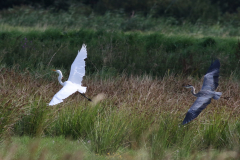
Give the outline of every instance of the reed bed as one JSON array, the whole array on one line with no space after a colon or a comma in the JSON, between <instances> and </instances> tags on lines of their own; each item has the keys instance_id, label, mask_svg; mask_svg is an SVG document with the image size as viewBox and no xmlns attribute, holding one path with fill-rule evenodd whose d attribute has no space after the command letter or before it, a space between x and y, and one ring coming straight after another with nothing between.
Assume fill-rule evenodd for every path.
<instances>
[{"instance_id":1,"label":"reed bed","mask_svg":"<svg viewBox=\"0 0 240 160\"><path fill-rule=\"evenodd\" d=\"M233 159L238 157L240 125L239 118L239 84L233 75L229 77L220 77L219 86L217 90L223 92L221 99L217 101L213 99L211 104L194 120L190 123L184 126L181 125L187 111L195 100L195 96L191 95L190 91L182 86L188 83L194 85L198 91L201 87L203 78L194 78L190 76L167 74L162 78L153 78L147 75L137 76L128 76L123 74L112 77L108 77L97 74L85 77L83 84L88 87L86 95L94 100L89 102L77 93L73 94L62 103L58 105L51 107L47 105L53 96L61 87L57 80L57 76L54 72L47 78L37 78L27 70L24 72L19 72L15 69L9 69L2 67L0 73L1 105L1 118L0 129L1 140L5 141L9 139L13 136L50 137L62 136L68 138L81 141L87 148L90 152L101 155L113 155L122 150L128 149L138 152L142 149L146 154L148 159L168 158L171 159L191 159L191 157L202 157L202 154L211 153L216 158L220 152L226 152L230 151L234 152Z\"/></svg>"}]
</instances>

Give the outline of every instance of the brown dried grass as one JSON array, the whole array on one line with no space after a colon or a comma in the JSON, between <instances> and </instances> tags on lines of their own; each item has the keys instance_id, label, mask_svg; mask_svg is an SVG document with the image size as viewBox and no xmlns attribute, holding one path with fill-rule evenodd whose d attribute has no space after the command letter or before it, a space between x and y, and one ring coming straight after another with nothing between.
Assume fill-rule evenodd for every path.
<instances>
[{"instance_id":1,"label":"brown dried grass","mask_svg":"<svg viewBox=\"0 0 240 160\"><path fill-rule=\"evenodd\" d=\"M196 91L200 91L203 81L203 77L200 79L196 78L170 75L166 75L166 76L160 79L154 79L146 75L142 76L132 76L128 77L123 75L116 78L106 79L104 80L96 77L87 79L85 83L88 87L87 95L91 97L95 96L99 93L104 93L106 96L106 100L111 101L115 107L143 112L158 114L162 112L169 112L173 113L180 112L184 119L184 115L196 99L191 93L189 89L185 89L182 85L190 84L196 87ZM239 113L239 90L239 83L232 78L224 78L220 77L219 87L215 90L223 93L222 97L217 101L212 99L212 103L202 112L208 112L210 115L217 111L221 111L223 110L227 113L232 116L237 116Z\"/></svg>"},{"instance_id":2,"label":"brown dried grass","mask_svg":"<svg viewBox=\"0 0 240 160\"><path fill-rule=\"evenodd\" d=\"M187 111L195 100L195 96L191 95L190 90L184 88L183 85L188 84L195 86L197 91L201 88L203 79L189 77L185 77L181 75L166 75L162 78L156 79L146 75L140 76L127 76L123 74L119 76L105 79L97 75L93 76L85 77L83 85L88 87L86 95L91 98L101 100L106 110L107 110L109 106L118 110L124 110L131 114L139 115L144 112L146 120L150 117L154 117L156 124L160 119L160 115L169 114L176 116L180 123L184 118ZM47 79L42 78L40 79L35 77L27 71L19 73L13 69L2 68L0 72L0 89L1 95L0 99L1 105L1 112L9 117L2 117L0 121L0 126L3 131L0 136L10 137L13 133L13 127L15 123L25 116L28 115L32 105L37 104L42 102L49 103L54 94L61 88L57 81L57 75L53 73L51 78ZM239 108L239 82L233 76L226 78L220 77L219 86L217 90L223 93L222 97L217 101L212 99L212 103L194 120L200 123L208 123L211 116L216 114L220 114L223 120L238 120ZM76 92L68 98L62 103L56 106L48 108L57 112L61 109L70 105L76 106L79 104L84 104L88 107L89 102ZM151 130L151 126L149 126L149 131Z\"/></svg>"},{"instance_id":3,"label":"brown dried grass","mask_svg":"<svg viewBox=\"0 0 240 160\"><path fill-rule=\"evenodd\" d=\"M196 99L190 92L190 90L184 88L183 85L188 84L195 86L197 92L202 87L203 77L201 79L189 77L184 77L181 75L167 75L159 79L154 79L151 77L146 75L140 76L132 76L120 75L120 76L104 79L97 76L86 77L83 84L87 87L86 95L91 98L96 96L101 93L103 93L105 98L103 101L110 103L114 108L128 110L131 112L143 112L152 115L158 115L163 112L176 113L180 113L181 115L180 119L183 119L187 111ZM2 68L0 74L0 89L1 95L0 99L2 108L12 110L18 115L14 121L16 121L23 116L27 114L27 111L33 102L38 101L45 101L47 106L54 94L58 92L61 87L57 81L57 75L52 74L52 80L46 79L36 79L27 71L19 73L11 69ZM220 77L219 86L217 90L223 93L222 97L217 101L212 99L212 102L203 112L199 117L206 115L210 116L215 113L226 114L225 118L232 117L230 118L237 117L240 111L239 109L240 99L239 93L240 93L239 83L232 76L227 78ZM59 104L60 108L69 104L76 103L86 103L86 100L82 96L77 93L75 93L65 100L64 103Z\"/></svg>"}]
</instances>

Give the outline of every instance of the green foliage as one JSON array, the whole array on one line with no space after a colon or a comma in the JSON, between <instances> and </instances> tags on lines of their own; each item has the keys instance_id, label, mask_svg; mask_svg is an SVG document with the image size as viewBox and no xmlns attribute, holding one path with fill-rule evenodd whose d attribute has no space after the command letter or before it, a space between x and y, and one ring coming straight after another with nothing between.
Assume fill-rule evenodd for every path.
<instances>
[{"instance_id":1,"label":"green foliage","mask_svg":"<svg viewBox=\"0 0 240 160\"><path fill-rule=\"evenodd\" d=\"M226 13L227 12L232 13L237 12L238 6L239 8L240 3L239 1L231 0L225 1L227 0L210 0L213 5L214 3L214 5L219 7L222 12L222 13Z\"/></svg>"},{"instance_id":2,"label":"green foliage","mask_svg":"<svg viewBox=\"0 0 240 160\"><path fill-rule=\"evenodd\" d=\"M50 29L43 32L31 32L27 33L19 32L4 32L0 33L0 49L2 53L2 63L11 66L18 64L20 69L31 68L36 68L40 66L46 67L53 66L57 68L64 68L68 70L82 44L86 42L88 50L88 57L86 60L87 65L86 69L88 74L104 72L110 73L115 75L124 72L128 74L135 74L139 75L145 73L155 76L163 76L167 71L179 73L198 75L203 75L206 71L212 59L218 58L223 62L224 66L221 70L221 74L228 75L238 67L238 55L236 51L238 47L236 39L225 39L213 37L205 38L198 38L179 36L167 36L157 33L146 34L138 33L127 33L85 30L64 32ZM237 70L235 74L239 74Z\"/></svg>"},{"instance_id":3,"label":"green foliage","mask_svg":"<svg viewBox=\"0 0 240 160\"><path fill-rule=\"evenodd\" d=\"M19 120L17 124L16 122L14 129L15 129L15 134L20 135L36 136L40 136L44 134L45 128L51 123L52 119L53 118L49 118L52 116L51 113L52 111L49 106L45 105L47 104L41 101L35 101L34 104L33 102L31 107L30 105L30 109L31 110L27 111L26 115Z\"/></svg>"},{"instance_id":4,"label":"green foliage","mask_svg":"<svg viewBox=\"0 0 240 160\"><path fill-rule=\"evenodd\" d=\"M97 153L101 154L105 154L109 153L112 154L116 152L123 144L124 140L126 140L127 137L128 139L129 132L129 126L130 126L129 122L129 118L125 117L127 115L122 112L116 111L112 111L110 108L111 106L108 106L109 108L101 111L102 112L99 111L95 118L94 125L91 129L87 136L87 137L90 141L91 145L91 150Z\"/></svg>"},{"instance_id":5,"label":"green foliage","mask_svg":"<svg viewBox=\"0 0 240 160\"><path fill-rule=\"evenodd\" d=\"M49 160L69 160L76 159L75 157L77 157L77 159L80 159L83 157L89 159L96 159L97 157L94 153L90 153L84 148L84 144L83 143L79 143L79 141L72 141L63 137L46 137L38 138L34 137L34 138L26 136L21 136L23 137L11 137L11 140L7 142L1 144L0 151L0 156L3 158L7 158L16 160L25 159L38 160L36 159ZM84 152L84 157L83 155Z\"/></svg>"},{"instance_id":6,"label":"green foliage","mask_svg":"<svg viewBox=\"0 0 240 160\"><path fill-rule=\"evenodd\" d=\"M0 116L1 114L0 123L0 140L1 142L4 138L8 138L12 133L15 123L18 122L21 117L24 116L24 112L21 108L21 105L24 105L22 104L17 101L15 101L15 102L9 99L2 98L1 100L1 104L0 109L1 109Z\"/></svg>"},{"instance_id":7,"label":"green foliage","mask_svg":"<svg viewBox=\"0 0 240 160\"><path fill-rule=\"evenodd\" d=\"M200 24L223 24L227 26L231 25L235 27L240 23L239 14L240 13L238 7L240 2L232 0L201 0L196 1L188 0L127 0L123 1L119 0L70 0L66 1L62 0L17 0L19 1L11 0L10 0L0 2L1 16L4 17L1 21L17 25L24 25L31 26L35 24L42 26L49 25L55 25L61 23L61 25L71 26L76 23L80 26L88 27L92 25L94 28L93 22L97 22L99 24L97 28L105 26L109 26L111 28L115 28L121 26L121 29L126 30L131 30L136 29L141 30L145 30L153 27L160 22L164 21L170 25L180 25L188 22L199 25ZM102 15L104 19L100 16L96 20L93 19L94 15ZM114 18L110 18L112 13L118 16ZM157 24L155 18L160 19Z\"/></svg>"},{"instance_id":8,"label":"green foliage","mask_svg":"<svg viewBox=\"0 0 240 160\"><path fill-rule=\"evenodd\" d=\"M216 41L212 38L208 37L210 38L204 38L202 42L200 44L204 47L206 47L211 46L216 44Z\"/></svg>"},{"instance_id":9,"label":"green foliage","mask_svg":"<svg viewBox=\"0 0 240 160\"><path fill-rule=\"evenodd\" d=\"M60 9L64 10L68 10L69 4L67 1L59 0L16 0L18 1L14 0L7 0L5 1L1 1L0 4L0 9L5 9L10 8L14 6L29 5L33 5L31 6L37 7L41 6L46 8L47 7L52 7L55 9L53 10L59 11Z\"/></svg>"},{"instance_id":10,"label":"green foliage","mask_svg":"<svg viewBox=\"0 0 240 160\"><path fill-rule=\"evenodd\" d=\"M229 31L217 25L209 27L198 25L193 26L189 25L177 28L173 28L178 22L177 18L165 19L166 23L160 21L164 19L158 19L136 15L130 19L124 19L120 13L114 15L109 12L101 17L93 15L88 17L78 16L77 12L53 14L44 13L39 15L40 11L32 12L20 9L21 13L14 9L12 14L5 17L0 21L8 24L24 26L34 26L40 21L40 26L47 23L55 27L48 27L42 31L38 30L10 29L0 31L0 54L1 67L6 66L24 74L32 71L34 79L24 79L21 84L18 77L12 72L1 71L0 126L0 136L1 140L12 135L45 136L53 137L60 136L81 141L88 150L103 155L113 154L122 148L137 150L144 148L153 159L166 159L170 152L173 159L194 159L190 156L197 151L207 152L210 147L218 151L238 149L239 143L240 125L238 117L229 111L221 111L216 114L201 114L198 119L185 126L179 125L183 119L185 111L180 110L185 106L186 99L180 100L178 93L184 93L180 88L185 79L181 82L177 81L179 75L203 76L208 68L212 59L219 58L221 62L221 75L227 76L233 73L235 77L239 77L238 64L240 55L239 50L239 42L234 38L222 38L217 36ZM87 78L97 76L96 85L88 87L92 95L102 92L107 93L109 97L105 100L95 105L83 100L72 102L66 101L56 107L50 107L46 104L59 88L50 81L46 84L43 80L38 83L38 79L47 80L52 79L49 73L50 68L60 68L65 72L69 72L70 66L83 43L87 43L88 57L86 61ZM142 77L143 73L151 76L150 80L154 75L159 78L157 82L151 82L149 87L147 81L136 81L129 85L129 77L138 76ZM103 80L118 76L122 73L130 75L120 79L121 83L126 83L124 87L119 86L118 80L114 79L108 87L104 86ZM214 36L202 37L187 36L186 33L193 35L200 31ZM239 85L224 85L226 94L232 95L232 89ZM156 88L155 84L161 84L164 92L152 92ZM176 101L171 97L178 97L176 104L180 107L176 109L168 104ZM120 32L132 30L152 31L151 30L159 32ZM232 29L228 35L240 34L237 30ZM117 100L119 92L127 97ZM170 75L174 73L173 79L167 79L164 75ZM150 95L154 98L150 101L144 99ZM225 108L230 108L231 104L227 100ZM80 28L72 31L72 26ZM170 97L165 97L168 93L173 93ZM173 35L164 34L166 30ZM136 86L142 82L142 88ZM72 98L76 99L78 95L72 95ZM114 88L110 93L107 88ZM224 119L232 114L232 118ZM104 89L98 89L102 84ZM7 75L13 79L6 79ZM147 88L147 95L143 92ZM117 95L113 99L110 95ZM165 78L167 82L160 80ZM206 115L212 115L206 119ZM163 23L156 27L159 22ZM204 121L200 120L202 115ZM190 7L186 3L186 8ZM30 82L34 82L29 86ZM160 96L164 97L160 100Z\"/></svg>"},{"instance_id":11,"label":"green foliage","mask_svg":"<svg viewBox=\"0 0 240 160\"><path fill-rule=\"evenodd\" d=\"M214 146L214 148L224 148L224 147L229 145L229 139L228 139L230 135L228 134L230 134L228 121L219 120L221 121L217 121L217 125L216 123L205 126L202 127L204 127L203 138L204 144L202 145L206 145L206 147L210 146Z\"/></svg>"},{"instance_id":12,"label":"green foliage","mask_svg":"<svg viewBox=\"0 0 240 160\"><path fill-rule=\"evenodd\" d=\"M236 36L240 35L238 27L240 23L240 9L233 13L228 13L220 14L217 7L210 5L210 1L206 0L202 1L196 1L185 0L181 1L164 0L162 1L154 2L154 5L150 7L150 10L145 10L132 12L131 15L118 7L115 9L104 9L104 14L99 14L95 12L89 7L82 4L72 4L68 11L59 10L61 11L55 13L54 9L48 9L48 10L40 8L36 9L28 6L14 7L8 10L0 10L0 17L1 15L0 24L4 23L13 26L26 26L47 28L52 27L55 29L60 28L61 30L72 29L87 29L102 30L134 31L138 30L143 31L160 31L164 33L167 31L172 34L178 34L183 32L195 35L200 33L206 35L229 36ZM115 1L107 1L110 3L116 4ZM121 2L125 5L129 5L129 3ZM149 3L153 3L151 0ZM186 3L182 2L186 1Z\"/></svg>"},{"instance_id":13,"label":"green foliage","mask_svg":"<svg viewBox=\"0 0 240 160\"><path fill-rule=\"evenodd\" d=\"M64 135L65 137L77 139L80 137L82 137L86 138L87 134L93 129L94 123L96 121L96 117L99 109L99 107L94 107L86 106L88 107L78 106L72 107L74 106L70 107L69 107L61 109L62 110L60 113L58 120L54 122L54 126L52 132L55 133L53 134L58 136L60 135Z\"/></svg>"},{"instance_id":14,"label":"green foliage","mask_svg":"<svg viewBox=\"0 0 240 160\"><path fill-rule=\"evenodd\" d=\"M164 158L166 150L170 148L174 148L178 151L172 156L176 158L178 156L188 157L190 153L196 150L201 150L198 148L206 149L210 146L220 150L226 148L232 148L232 139L235 139L234 135L231 135L232 130L231 126L228 121L222 120L221 115L214 114L213 120L208 124L200 124L202 125L197 124L193 125L194 124L184 126L180 125L178 120L169 116L165 115L161 117L160 122L150 137L152 145L151 146L152 150L151 153L154 159L160 157Z\"/></svg>"},{"instance_id":15,"label":"green foliage","mask_svg":"<svg viewBox=\"0 0 240 160\"><path fill-rule=\"evenodd\" d=\"M79 139L86 143L87 147L93 152L104 155L116 153L118 149L126 145L129 147L141 147L142 144L146 145L151 148L150 152L153 159L158 158L164 158L166 155L166 151L172 149L178 151L171 156L189 157L190 153L196 150L208 149L210 147L217 149L231 149L235 146L234 139L239 133L239 126L237 121L232 123L223 120L219 114L215 114L209 124L200 124L196 121L184 126L182 126L178 118L181 115L177 114L163 113L159 115L157 120L153 121L154 113L151 116L143 113L139 115L139 114L132 112L128 112L125 110L117 110L111 107L111 105L103 103L95 106L88 105L84 107L82 105L74 107L58 108L54 114L52 114L40 103L33 103L33 107L31 110L30 114L28 114L16 124L14 133L17 135L28 135L63 136L68 138ZM35 110L35 106L39 106Z\"/></svg>"},{"instance_id":16,"label":"green foliage","mask_svg":"<svg viewBox=\"0 0 240 160\"><path fill-rule=\"evenodd\" d=\"M2 94L0 103L1 111L0 127L2 129L0 133L1 140L8 140L12 135L19 136L28 136L40 138L44 141L45 137L49 137L47 144L51 146L58 141L56 137L62 137L73 140L72 144L77 143L85 148L89 154L98 154L102 156L113 156L120 152L126 154L126 150L133 150L136 152L144 150L147 157L154 159L164 159L170 155L172 159L190 159L198 151L199 156L208 152L209 148L217 152L228 150L238 151L239 147L239 137L240 129L237 106L235 99L239 98L239 84L227 79L221 80L220 84L218 89L224 93L233 92L230 100L221 99L217 101L213 101L196 119L186 125L180 125L183 119L187 109L192 102L188 101L191 97L187 94L183 90L181 85L186 79L181 76L174 76L168 75L160 79L153 80L150 76L145 77L140 76L136 78L124 76L102 77L98 74L87 77L84 83L88 84L88 90L86 94L92 98L94 102L89 102L80 95L76 93L64 100L64 102L55 106L47 106L47 104L55 93L62 87L58 84L44 78L39 79L34 77L25 70L20 73L16 73L13 69L7 69L5 68L0 71L2 80L0 82ZM35 149L35 153L33 150L25 150L26 153L32 153L32 157L37 156L42 150ZM106 94L106 99L93 96L103 92ZM44 68L37 68L38 74L45 74ZM195 87L203 83L199 79L195 79L191 82L200 81ZM28 140L23 137L19 140L25 140L28 144Z\"/></svg>"}]
</instances>

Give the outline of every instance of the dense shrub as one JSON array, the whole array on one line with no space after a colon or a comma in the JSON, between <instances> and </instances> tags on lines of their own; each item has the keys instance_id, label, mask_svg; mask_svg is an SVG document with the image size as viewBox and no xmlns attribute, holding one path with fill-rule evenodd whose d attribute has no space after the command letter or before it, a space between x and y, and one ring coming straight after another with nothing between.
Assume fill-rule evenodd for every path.
<instances>
[{"instance_id":1,"label":"dense shrub","mask_svg":"<svg viewBox=\"0 0 240 160\"><path fill-rule=\"evenodd\" d=\"M4 32L0 33L0 43L1 63L10 66L18 64L20 69L31 68L35 68L40 66L47 67L51 66L58 67L63 67L68 70L82 44L86 42L88 50L88 57L86 60L87 65L86 69L89 74L104 71L116 74L124 72L131 74L140 75L146 73L155 76L163 76L166 72L183 73L187 75L203 75L206 71L212 59L219 58L222 64L221 70L221 74L230 75L233 71L239 74L237 67L238 67L239 47L237 40L233 39L225 39L209 37L207 38L193 38L181 36L166 36L162 34L156 33L149 34L112 32L87 30L71 31L63 33L59 30L54 30L50 29L43 32L37 32L37 31L25 33L19 32Z\"/></svg>"},{"instance_id":2,"label":"dense shrub","mask_svg":"<svg viewBox=\"0 0 240 160\"><path fill-rule=\"evenodd\" d=\"M79 12L85 13L89 14L94 12L95 13L103 15L110 11L111 12L118 11L122 11L129 17L133 17L137 14L141 14L145 16L162 17L168 18L172 17L177 24L181 23L185 23L187 21L194 23L201 21L206 23L214 23L219 21L224 22L227 18L223 20L221 19L226 15L232 17L229 19L233 20L237 17L238 9L240 2L232 0L231 1L225 0L203 0L199 1L185 0L127 0L124 1L120 0L92 0L88 1L84 0L66 0L68 1L60 0L22 0L8 0L0 2L0 9L4 9L11 8L15 6L29 5L35 8L45 8L50 9L55 12L64 11L68 14L73 6L77 6L78 9L81 8Z\"/></svg>"}]
</instances>

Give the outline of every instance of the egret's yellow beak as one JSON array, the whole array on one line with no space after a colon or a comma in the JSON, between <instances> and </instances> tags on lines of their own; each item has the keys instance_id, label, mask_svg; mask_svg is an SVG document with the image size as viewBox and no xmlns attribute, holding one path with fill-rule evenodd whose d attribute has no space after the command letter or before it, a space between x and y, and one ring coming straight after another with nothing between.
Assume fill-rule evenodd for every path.
<instances>
[{"instance_id":1,"label":"egret's yellow beak","mask_svg":"<svg viewBox=\"0 0 240 160\"><path fill-rule=\"evenodd\" d=\"M57 70L53 69L51 70L55 72Z\"/></svg>"}]
</instances>

